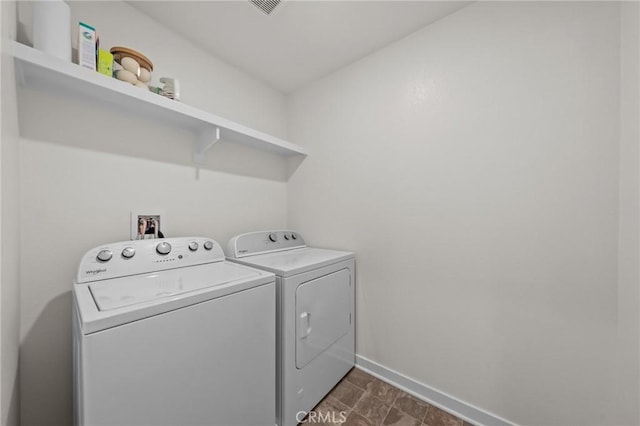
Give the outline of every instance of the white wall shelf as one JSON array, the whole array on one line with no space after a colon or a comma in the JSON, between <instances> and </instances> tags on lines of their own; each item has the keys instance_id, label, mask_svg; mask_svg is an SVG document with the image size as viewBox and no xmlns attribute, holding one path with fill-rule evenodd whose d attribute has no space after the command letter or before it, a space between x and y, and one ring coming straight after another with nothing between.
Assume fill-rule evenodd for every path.
<instances>
[{"instance_id":1,"label":"white wall shelf","mask_svg":"<svg viewBox=\"0 0 640 426\"><path fill-rule=\"evenodd\" d=\"M206 150L219 140L247 145L254 148L286 157L293 156L307 156L306 150L299 146L177 101L152 93L52 56L17 42L12 42L11 47L16 66L16 77L20 84L71 96L95 99L95 101L113 105L121 110L164 123L168 123L195 132L198 136L193 145L194 162L203 163Z\"/></svg>"}]
</instances>

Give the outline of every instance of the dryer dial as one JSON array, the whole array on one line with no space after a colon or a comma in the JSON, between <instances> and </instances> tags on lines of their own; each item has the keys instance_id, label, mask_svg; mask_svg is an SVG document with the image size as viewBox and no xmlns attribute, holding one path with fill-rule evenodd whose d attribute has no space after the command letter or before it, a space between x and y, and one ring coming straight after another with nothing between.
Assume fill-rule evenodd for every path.
<instances>
[{"instance_id":1,"label":"dryer dial","mask_svg":"<svg viewBox=\"0 0 640 426\"><path fill-rule=\"evenodd\" d=\"M211 250L213 247L213 243L210 241L206 241L203 245L206 250Z\"/></svg>"},{"instance_id":2,"label":"dryer dial","mask_svg":"<svg viewBox=\"0 0 640 426\"><path fill-rule=\"evenodd\" d=\"M189 250L193 252L198 250L199 246L199 244L195 241L190 241L188 245Z\"/></svg>"},{"instance_id":3,"label":"dryer dial","mask_svg":"<svg viewBox=\"0 0 640 426\"><path fill-rule=\"evenodd\" d=\"M270 233L268 237L271 242L276 242L277 240L277 234L273 233Z\"/></svg>"}]
</instances>

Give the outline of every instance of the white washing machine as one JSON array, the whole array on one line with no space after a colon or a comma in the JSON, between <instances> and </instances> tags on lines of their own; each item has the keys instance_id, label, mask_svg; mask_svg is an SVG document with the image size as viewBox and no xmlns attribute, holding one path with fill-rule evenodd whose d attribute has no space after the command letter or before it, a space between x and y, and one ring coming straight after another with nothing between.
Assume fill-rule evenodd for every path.
<instances>
[{"instance_id":1,"label":"white washing machine","mask_svg":"<svg viewBox=\"0 0 640 426\"><path fill-rule=\"evenodd\" d=\"M355 258L354 253L307 247L301 235L292 231L268 231L240 234L229 241L227 253L229 260L276 273L277 312L277 380L276 413L277 423L282 426L296 425L341 379L354 366L355 356L354 306L355 290Z\"/></svg>"},{"instance_id":2,"label":"white washing machine","mask_svg":"<svg viewBox=\"0 0 640 426\"><path fill-rule=\"evenodd\" d=\"M187 425L273 425L275 421L275 278L273 274L226 261L219 243L207 238L173 238L169 239L129 241L108 244L89 250L82 259L73 291L74 419L76 426Z\"/></svg>"}]
</instances>

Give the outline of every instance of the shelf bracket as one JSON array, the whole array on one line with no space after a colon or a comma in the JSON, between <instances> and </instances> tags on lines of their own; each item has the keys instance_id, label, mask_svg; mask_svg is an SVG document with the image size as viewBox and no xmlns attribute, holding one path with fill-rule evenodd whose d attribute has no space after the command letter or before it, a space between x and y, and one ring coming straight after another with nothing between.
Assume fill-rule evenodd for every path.
<instances>
[{"instance_id":1,"label":"shelf bracket","mask_svg":"<svg viewBox=\"0 0 640 426\"><path fill-rule=\"evenodd\" d=\"M205 165L205 156L206 152L218 142L220 141L220 130L219 126L214 128L209 128L205 130L200 134L195 147L193 154L193 160L196 164L201 165Z\"/></svg>"},{"instance_id":2,"label":"shelf bracket","mask_svg":"<svg viewBox=\"0 0 640 426\"><path fill-rule=\"evenodd\" d=\"M200 166L205 164L205 153L218 142L220 141L220 127L210 127L203 131L199 136L195 144L195 147L193 153L193 160L196 164L196 179L199 179L200 175Z\"/></svg>"}]
</instances>

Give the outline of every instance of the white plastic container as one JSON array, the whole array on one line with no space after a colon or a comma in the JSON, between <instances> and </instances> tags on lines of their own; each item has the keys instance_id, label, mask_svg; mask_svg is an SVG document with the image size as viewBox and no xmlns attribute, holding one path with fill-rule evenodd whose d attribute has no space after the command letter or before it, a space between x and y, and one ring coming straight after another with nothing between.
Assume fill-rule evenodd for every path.
<instances>
[{"instance_id":1,"label":"white plastic container","mask_svg":"<svg viewBox=\"0 0 640 426\"><path fill-rule=\"evenodd\" d=\"M33 43L35 48L49 54L70 62L72 53L71 40L70 8L63 0L50 0L48 1L39 1L33 2Z\"/></svg>"}]
</instances>

